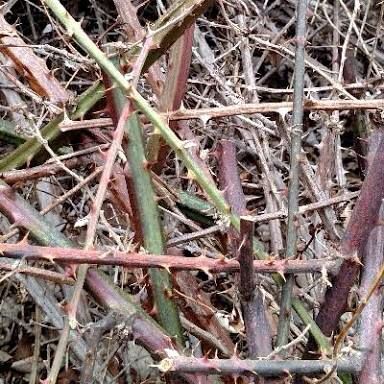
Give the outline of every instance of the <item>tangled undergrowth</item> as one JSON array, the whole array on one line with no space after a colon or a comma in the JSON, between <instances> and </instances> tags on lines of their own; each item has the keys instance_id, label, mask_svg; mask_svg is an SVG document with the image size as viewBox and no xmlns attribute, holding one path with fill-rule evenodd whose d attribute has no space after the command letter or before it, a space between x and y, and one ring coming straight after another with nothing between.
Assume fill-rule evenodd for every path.
<instances>
[{"instance_id":1,"label":"tangled undergrowth","mask_svg":"<svg viewBox=\"0 0 384 384\"><path fill-rule=\"evenodd\" d=\"M0 250L1 254L0 379L2 383L69 383L242 382L291 383L319 382L327 371L331 383L382 383L381 343L382 293L377 289L356 321L354 313L370 292L382 264L383 246L381 201L384 197L382 162L384 143L381 94L384 57L382 42L384 5L373 1L298 1L156 0L61 1L77 23L60 10L57 0L9 0L0 7Z\"/></svg>"}]
</instances>

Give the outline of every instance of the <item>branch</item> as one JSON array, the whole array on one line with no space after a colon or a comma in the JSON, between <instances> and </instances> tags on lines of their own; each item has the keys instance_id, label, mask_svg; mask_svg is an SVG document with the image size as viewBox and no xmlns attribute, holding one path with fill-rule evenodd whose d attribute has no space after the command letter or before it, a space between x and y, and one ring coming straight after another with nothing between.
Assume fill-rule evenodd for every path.
<instances>
[{"instance_id":1,"label":"branch","mask_svg":"<svg viewBox=\"0 0 384 384\"><path fill-rule=\"evenodd\" d=\"M289 175L288 215L285 259L297 258L297 232L298 228L297 215L299 208L298 204L299 188L299 178L301 149L301 138L303 131L303 108L305 64L305 40L307 0L299 0L296 9L297 16L296 21L296 53L295 58L294 81L293 120L292 122L291 135L290 170ZM289 337L291 311L292 309L292 294L294 282L294 276L290 275L283 286L280 307L280 312L278 326L277 346L281 346L287 344Z\"/></svg>"},{"instance_id":2,"label":"branch","mask_svg":"<svg viewBox=\"0 0 384 384\"><path fill-rule=\"evenodd\" d=\"M369 168L368 173L362 185L360 195L351 216L341 244L341 250L343 255L348 258L343 262L337 275L332 282L332 287L327 290L324 301L320 308L316 321L326 336L330 336L337 328L339 320L345 310L350 290L356 280L357 275L361 265L356 253L362 251L370 233L377 224L380 206L384 197L384 170L382 166L384 159L384 133L379 129L373 136L378 145ZM314 344L310 341L308 346L309 350L314 350Z\"/></svg>"},{"instance_id":3,"label":"branch","mask_svg":"<svg viewBox=\"0 0 384 384\"><path fill-rule=\"evenodd\" d=\"M165 249L159 214L151 179L150 170L146 165L147 164L141 126L137 115L131 102L127 101L120 88L112 87L108 99L110 102L110 108L114 111L117 116L120 116L123 110L128 106L133 109L130 117L124 121L123 125L128 142L126 152L132 178L132 189L129 194L134 201L130 203L132 207L137 207L135 214L138 216L138 220L140 224L140 229L143 239L143 244L147 252L156 253L163 253ZM160 323L171 335L176 337L178 342L182 344L182 330L176 304L171 300L172 290L172 285L167 272L151 268L150 273L153 286L153 291L157 314Z\"/></svg>"},{"instance_id":4,"label":"branch","mask_svg":"<svg viewBox=\"0 0 384 384\"><path fill-rule=\"evenodd\" d=\"M28 140L11 153L0 160L0 172L8 171L20 167L28 161L30 161L42 148L42 143L35 137ZM81 94L77 100L77 107L69 114L69 118L75 120L80 118L103 97L103 88L98 82L97 83L82 94ZM58 137L60 133L60 123L65 119L65 114L62 113L42 128L41 135L45 140L50 141Z\"/></svg>"},{"instance_id":5,"label":"branch","mask_svg":"<svg viewBox=\"0 0 384 384\"><path fill-rule=\"evenodd\" d=\"M380 369L381 343L383 296L383 291L380 287L375 294L370 299L361 315L360 322L358 329L359 339L359 348L365 355L363 359L363 366L359 378L359 383L363 384L366 383L378 384L383 382ZM362 271L361 284L359 292L363 298L367 295L376 275L376 271L380 268L384 260L384 227L380 225L373 229L370 235L364 251L364 268ZM383 213L383 205L380 212ZM381 221L384 216L381 214Z\"/></svg>"},{"instance_id":6,"label":"branch","mask_svg":"<svg viewBox=\"0 0 384 384\"><path fill-rule=\"evenodd\" d=\"M268 356L272 351L272 339L270 326L266 312L263 297L259 289L256 285L256 280L253 268L253 239L254 227L253 223L245 220L241 220L240 227L240 237L241 241L239 253L240 273L240 282L239 289L241 297L241 302L244 314L244 322L246 330L248 353L249 358L256 358L262 356Z\"/></svg>"},{"instance_id":7,"label":"branch","mask_svg":"<svg viewBox=\"0 0 384 384\"><path fill-rule=\"evenodd\" d=\"M70 247L70 246L64 248L35 246L22 243L12 244L0 243L0 252L10 258L22 258L26 260L39 260L67 264L117 265L127 268L144 268L151 267L164 268L167 270L201 270L206 272L215 273L225 272L230 273L239 271L239 261L235 259L214 259L203 256L197 257L191 257L149 254L143 253L123 252L114 250L108 251L84 250ZM325 259L320 260L253 260L253 266L255 273L277 273L281 274L331 271L336 269L340 262L339 260ZM3 210L4 205L0 202L0 210Z\"/></svg>"},{"instance_id":8,"label":"branch","mask_svg":"<svg viewBox=\"0 0 384 384\"><path fill-rule=\"evenodd\" d=\"M158 366L159 370L163 372L178 372L193 373L229 375L234 375L251 374L263 376L274 376L294 374L323 373L333 366L333 360L286 360L282 361L274 360L241 360L236 358L228 359L213 359L184 357L172 358L163 359ZM361 362L357 356L350 356L352 357L338 360L337 372L343 372L358 373L361 367Z\"/></svg>"},{"instance_id":9,"label":"branch","mask_svg":"<svg viewBox=\"0 0 384 384\"><path fill-rule=\"evenodd\" d=\"M277 113L284 115L294 109L294 102L268 102L266 103L253 103L237 105L225 106L214 108L184 109L177 111L168 113L167 118L172 121L175 120L181 120L215 118L225 117L237 115L261 113ZM302 106L305 111L317 111L322 110L326 111L343 110L364 109L362 110L375 109L384 109L384 99L375 99L373 100L304 100Z\"/></svg>"}]
</instances>

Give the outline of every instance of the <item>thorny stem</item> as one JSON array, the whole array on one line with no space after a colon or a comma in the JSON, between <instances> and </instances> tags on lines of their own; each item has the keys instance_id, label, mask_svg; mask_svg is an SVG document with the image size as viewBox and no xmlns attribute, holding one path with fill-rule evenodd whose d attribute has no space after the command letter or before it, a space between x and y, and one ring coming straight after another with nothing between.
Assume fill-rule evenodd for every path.
<instances>
[{"instance_id":1,"label":"thorny stem","mask_svg":"<svg viewBox=\"0 0 384 384\"><path fill-rule=\"evenodd\" d=\"M239 288L244 316L244 320L246 331L248 354L249 357L254 359L261 356L266 356L270 354L272 350L272 343L268 320L266 315L262 296L256 284L256 280L252 266L253 262L252 241L253 237L254 223L245 220L241 220L240 225L240 236L241 242L239 252L240 276L240 284Z\"/></svg>"},{"instance_id":2,"label":"thorny stem","mask_svg":"<svg viewBox=\"0 0 384 384\"><path fill-rule=\"evenodd\" d=\"M131 112L128 104L122 112L118 123L113 135L112 142L106 156L106 160L101 177L95 200L92 204L91 211L90 211L84 248L86 250L92 248L94 240L96 234L97 224L100 212L105 196L112 172L113 166L118 152L121 148L121 143L123 138L125 122ZM85 280L88 266L84 265L79 268L74 292L70 307L69 319L71 328L76 327L76 312L81 293Z\"/></svg>"},{"instance_id":3,"label":"thorny stem","mask_svg":"<svg viewBox=\"0 0 384 384\"><path fill-rule=\"evenodd\" d=\"M146 165L147 163L142 135L142 131L137 113L133 111L134 107L129 100L128 102L119 88L112 89L112 107L118 116L126 106L130 106L132 113L130 117L125 121L124 126L125 132L128 142L126 153L129 164L132 177L134 205L137 207L144 246L147 252L161 254L165 252L164 242L158 209L156 202L150 175L150 170ZM178 312L175 303L171 300L172 290L171 281L167 272L152 268L150 271L157 314L161 325L172 335L176 337L178 343L182 344L182 331Z\"/></svg>"},{"instance_id":4,"label":"thorny stem","mask_svg":"<svg viewBox=\"0 0 384 384\"><path fill-rule=\"evenodd\" d=\"M331 360L241 360L236 358L228 359L213 359L201 358L177 357L164 359L158 366L159 370L163 372L178 372L201 373L205 374L238 375L253 374L265 377L291 374L322 373L326 370L332 367L333 361ZM340 360L338 365L337 370L341 372L350 372L355 373L359 371L361 364L359 356L355 356Z\"/></svg>"},{"instance_id":5,"label":"thorny stem","mask_svg":"<svg viewBox=\"0 0 384 384\"><path fill-rule=\"evenodd\" d=\"M333 374L337 369L339 364L338 357L343 343L349 331L358 319L364 309L367 305L370 299L375 292L379 287L381 283L384 276L384 266L382 266L378 273L377 273L369 290L367 294L361 301L350 320L349 320L340 333L337 337L334 345L332 354L333 364L332 369L322 378L316 382L316 384L325 383Z\"/></svg>"},{"instance_id":6,"label":"thorny stem","mask_svg":"<svg viewBox=\"0 0 384 384\"><path fill-rule=\"evenodd\" d=\"M84 247L85 250L92 248L96 234L97 224L102 204L103 204L116 156L120 149L124 131L124 124L130 113L128 105L122 112L119 122L113 135L112 143L107 153L107 157L101 177L95 200L92 204L91 210L89 215L89 219ZM68 322L69 326L65 326L60 335L59 346L65 343L65 348L58 348L53 362L53 366L60 365L65 352L70 330L76 328L77 324L76 315L81 295L85 282L89 265L87 264L81 264L77 271L76 281L72 297L68 306ZM47 380L48 384L52 384L56 383L57 376L55 371L52 369Z\"/></svg>"},{"instance_id":7,"label":"thorny stem","mask_svg":"<svg viewBox=\"0 0 384 384\"><path fill-rule=\"evenodd\" d=\"M214 184L213 185L202 170L193 160L188 153L183 143L162 119L161 117L126 79L123 75L97 46L93 42L82 29L79 23L74 20L58 0L43 0L63 24L66 28L69 34L74 37L83 48L95 59L102 69L112 77L117 84L131 99L136 105L159 130L165 140L181 159L196 180L211 199L220 213L229 219L235 228L239 230L240 224L239 217L230 214L230 210L228 205Z\"/></svg>"},{"instance_id":8,"label":"thorny stem","mask_svg":"<svg viewBox=\"0 0 384 384\"><path fill-rule=\"evenodd\" d=\"M371 299L362 313L357 332L359 336L359 349L365 354L362 369L359 376L359 384L367 383L378 384L383 381L381 371L381 352L382 347L381 343L382 321L383 295L382 286ZM364 250L364 268L361 274L360 292L365 295L370 287L377 271L383 263L384 259L384 229L383 225L379 225L372 230ZM382 205L380 218L383 218L383 207Z\"/></svg>"},{"instance_id":9,"label":"thorny stem","mask_svg":"<svg viewBox=\"0 0 384 384\"><path fill-rule=\"evenodd\" d=\"M170 121L181 120L216 118L247 114L264 113L270 113L272 112L282 114L293 110L294 103L290 101L285 101L281 102L276 102L254 103L216 107L211 107L195 109L183 109L173 112L169 112L166 116ZM332 111L336 110L373 109L380 109L384 108L384 99L374 99L372 100L303 100L303 109L306 111Z\"/></svg>"},{"instance_id":10,"label":"thorny stem","mask_svg":"<svg viewBox=\"0 0 384 384\"><path fill-rule=\"evenodd\" d=\"M264 301L257 285L257 279L254 274L252 267L254 256L254 223L241 217L239 232L233 229L228 232L228 251L238 255L240 266L240 278L239 289L245 324L248 350L248 357L253 358L270 355L272 348L272 338L269 323L265 311ZM222 140L217 150L220 186L224 191L224 195L234 214L241 215L247 212L246 207L246 200L243 191L237 167L236 146L231 142L227 140Z\"/></svg>"},{"instance_id":11,"label":"thorny stem","mask_svg":"<svg viewBox=\"0 0 384 384\"><path fill-rule=\"evenodd\" d=\"M365 354L362 369L359 376L359 384L367 383L378 384L382 382L381 365L381 340L382 324L383 290L381 285L378 291L371 299L362 313L358 328L359 342L359 349ZM384 227L381 225L373 229L364 250L364 268L361 274L360 292L365 295L370 287L377 271L383 263L384 259ZM382 206L381 212L384 210Z\"/></svg>"},{"instance_id":12,"label":"thorny stem","mask_svg":"<svg viewBox=\"0 0 384 384\"><path fill-rule=\"evenodd\" d=\"M23 258L26 260L44 260L59 263L103 265L111 265L122 266L125 268L145 268L149 267L162 268L173 270L200 270L211 273L230 273L239 271L239 261L234 258L230 259L222 258L215 259L203 256L195 257L190 257L141 253L115 251L84 250L65 247L66 248L52 247L44 247L22 244L14 244L0 243L0 251L10 258ZM329 272L337 269L340 262L339 260L325 259L320 260L253 260L253 269L255 273L278 273L283 274L294 273L294 274L311 272L318 273L325 271Z\"/></svg>"},{"instance_id":13,"label":"thorny stem","mask_svg":"<svg viewBox=\"0 0 384 384\"><path fill-rule=\"evenodd\" d=\"M0 172L2 172L18 168L34 157L41 149L43 144L35 137L30 139L6 156L0 160ZM97 83L91 87L81 95L78 97L78 104L74 111L69 114L69 118L74 120L83 117L85 113L101 99L103 95L103 86L99 83ZM55 139L60 133L59 125L66 117L64 112L46 125L41 131L41 135L43 139L49 141Z\"/></svg>"},{"instance_id":14,"label":"thorny stem","mask_svg":"<svg viewBox=\"0 0 384 384\"><path fill-rule=\"evenodd\" d=\"M141 137L142 133L137 114L135 114L127 121L126 130L128 138L128 155L130 167L133 176L142 227L144 239L144 247L149 252L155 252L161 254L165 252L165 247L158 209L148 169L145 169L145 151L143 142ZM181 345L183 339L181 326L177 308L171 297L172 295L172 286L168 272L157 269L150 269L150 273L153 284L153 288L157 312L160 323L172 336L176 337L177 342Z\"/></svg>"},{"instance_id":15,"label":"thorny stem","mask_svg":"<svg viewBox=\"0 0 384 384\"><path fill-rule=\"evenodd\" d=\"M291 136L290 170L289 179L288 212L286 251L285 257L288 259L295 258L297 250L297 214L299 210L298 204L299 186L299 177L301 146L301 138L303 130L303 97L305 66L304 64L305 56L305 41L306 19L307 0L301 0L297 2L296 47L294 78L294 95L293 118ZM287 344L289 336L291 310L292 308L292 293L294 282L294 277L290 275L283 287L280 308L280 314L278 328L277 346L281 346Z\"/></svg>"}]
</instances>

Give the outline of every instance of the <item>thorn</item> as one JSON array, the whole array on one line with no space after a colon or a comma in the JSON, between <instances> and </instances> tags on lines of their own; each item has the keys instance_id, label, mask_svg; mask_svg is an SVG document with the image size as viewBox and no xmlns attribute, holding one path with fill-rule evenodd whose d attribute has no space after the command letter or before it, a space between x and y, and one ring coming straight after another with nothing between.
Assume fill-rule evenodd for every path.
<instances>
[{"instance_id":1,"label":"thorn","mask_svg":"<svg viewBox=\"0 0 384 384\"><path fill-rule=\"evenodd\" d=\"M160 267L165 269L168 273L168 274L172 275L171 274L170 266L167 264L159 264Z\"/></svg>"},{"instance_id":2,"label":"thorn","mask_svg":"<svg viewBox=\"0 0 384 384\"><path fill-rule=\"evenodd\" d=\"M155 162L153 162L145 160L143 162L143 169L146 170L151 170L154 165L157 163Z\"/></svg>"},{"instance_id":3,"label":"thorn","mask_svg":"<svg viewBox=\"0 0 384 384\"><path fill-rule=\"evenodd\" d=\"M172 289L165 289L164 291L164 295L167 299L171 299L173 296L173 294Z\"/></svg>"},{"instance_id":4,"label":"thorn","mask_svg":"<svg viewBox=\"0 0 384 384\"><path fill-rule=\"evenodd\" d=\"M361 266L363 266L363 264L359 257L358 256L357 251L356 254L355 252L351 258L351 261L356 263L357 264Z\"/></svg>"},{"instance_id":5,"label":"thorn","mask_svg":"<svg viewBox=\"0 0 384 384\"><path fill-rule=\"evenodd\" d=\"M28 231L18 243L18 244L22 246L26 246L30 245L28 243L28 237L30 232Z\"/></svg>"},{"instance_id":6,"label":"thorn","mask_svg":"<svg viewBox=\"0 0 384 384\"><path fill-rule=\"evenodd\" d=\"M211 352L210 348L208 351L207 349L207 351L201 359L204 363L209 361L209 355Z\"/></svg>"},{"instance_id":7,"label":"thorn","mask_svg":"<svg viewBox=\"0 0 384 384\"><path fill-rule=\"evenodd\" d=\"M74 264L70 264L65 267L65 274L67 277L71 277L75 279L76 281L76 274L77 268L78 266ZM54 261L52 258L52 262L54 263Z\"/></svg>"},{"instance_id":8,"label":"thorn","mask_svg":"<svg viewBox=\"0 0 384 384\"><path fill-rule=\"evenodd\" d=\"M156 316L158 313L156 306L154 305L150 311L149 310L149 315L152 316Z\"/></svg>"},{"instance_id":9,"label":"thorn","mask_svg":"<svg viewBox=\"0 0 384 384\"><path fill-rule=\"evenodd\" d=\"M231 358L231 359L238 360L239 360L239 356L238 345L240 344L236 343L234 346L234 350L233 355Z\"/></svg>"},{"instance_id":10,"label":"thorn","mask_svg":"<svg viewBox=\"0 0 384 384\"><path fill-rule=\"evenodd\" d=\"M40 255L44 261L45 260L46 260L53 264L55 264L55 260L53 255L49 254L42 254Z\"/></svg>"},{"instance_id":11,"label":"thorn","mask_svg":"<svg viewBox=\"0 0 384 384\"><path fill-rule=\"evenodd\" d=\"M57 72L61 69L59 68L55 68L50 71L49 72L49 76L54 77L55 77L55 72Z\"/></svg>"},{"instance_id":12,"label":"thorn","mask_svg":"<svg viewBox=\"0 0 384 384\"><path fill-rule=\"evenodd\" d=\"M63 119L61 123L60 124L60 125L64 125L72 122L72 121L68 114L66 109L64 109L63 114Z\"/></svg>"},{"instance_id":13,"label":"thorn","mask_svg":"<svg viewBox=\"0 0 384 384\"><path fill-rule=\"evenodd\" d=\"M279 259L277 255L270 255L266 260L268 265L274 265L275 261L278 261Z\"/></svg>"},{"instance_id":14,"label":"thorn","mask_svg":"<svg viewBox=\"0 0 384 384\"><path fill-rule=\"evenodd\" d=\"M278 270L277 273L281 276L284 281L285 283L286 281L286 279L283 271L282 270Z\"/></svg>"},{"instance_id":15,"label":"thorn","mask_svg":"<svg viewBox=\"0 0 384 384\"><path fill-rule=\"evenodd\" d=\"M65 300L62 301L64 302L59 303L60 308L61 307L65 314L69 315L70 311L70 307L71 307L69 303Z\"/></svg>"},{"instance_id":16,"label":"thorn","mask_svg":"<svg viewBox=\"0 0 384 384\"><path fill-rule=\"evenodd\" d=\"M188 170L187 175L187 179L189 179L193 181L194 180L196 180L196 176L194 172L190 170Z\"/></svg>"}]
</instances>

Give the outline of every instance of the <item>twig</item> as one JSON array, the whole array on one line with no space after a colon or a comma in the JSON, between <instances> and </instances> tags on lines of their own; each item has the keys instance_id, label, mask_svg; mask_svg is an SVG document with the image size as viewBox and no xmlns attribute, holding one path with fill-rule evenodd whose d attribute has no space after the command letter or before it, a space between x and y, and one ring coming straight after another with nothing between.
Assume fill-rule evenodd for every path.
<instances>
[{"instance_id":1,"label":"twig","mask_svg":"<svg viewBox=\"0 0 384 384\"><path fill-rule=\"evenodd\" d=\"M41 210L40 215L44 215L53 209L60 204L64 202L67 198L71 196L78 191L85 185L87 184L95 178L102 172L102 168L97 168L95 171L85 178L80 182L76 184L76 186L62 195L53 202L53 203Z\"/></svg>"},{"instance_id":2,"label":"twig","mask_svg":"<svg viewBox=\"0 0 384 384\"><path fill-rule=\"evenodd\" d=\"M43 384L55 384L57 380L62 365L62 361L65 355L67 349L68 339L69 341L70 326L68 316L64 320L64 326L61 332L59 342L56 349L55 356L50 369L47 379L43 380Z\"/></svg>"},{"instance_id":3,"label":"twig","mask_svg":"<svg viewBox=\"0 0 384 384\"><path fill-rule=\"evenodd\" d=\"M96 119L77 121L64 121L58 125L61 132L67 132L82 129L87 129L102 128L111 127L112 125L112 120L109 118L100 118Z\"/></svg>"},{"instance_id":4,"label":"twig","mask_svg":"<svg viewBox=\"0 0 384 384\"><path fill-rule=\"evenodd\" d=\"M6 278L8 278L14 274L19 273L27 275L54 282L60 284L74 285L75 281L71 278L67 277L61 273L59 273L34 267L22 265L12 265L4 262L0 262L0 270L8 271L11 272L7 274ZM4 279L3 276L0 280L1 283Z\"/></svg>"},{"instance_id":5,"label":"twig","mask_svg":"<svg viewBox=\"0 0 384 384\"><path fill-rule=\"evenodd\" d=\"M89 338L90 342L85 357L81 371L80 384L90 384L94 383L95 374L94 369L98 346L103 334L116 326L119 322L123 320L122 315L112 311L105 317L96 323L92 326Z\"/></svg>"},{"instance_id":6,"label":"twig","mask_svg":"<svg viewBox=\"0 0 384 384\"><path fill-rule=\"evenodd\" d=\"M13 184L19 182L27 181L44 177L54 175L60 172L63 172L63 168L59 164L56 163L52 164L46 164L26 169L18 170L14 170L0 173L0 178L4 181L9 184ZM80 158L72 158L74 159L67 160L63 162L68 169L74 168L80 164L85 164L80 160L85 160Z\"/></svg>"},{"instance_id":7,"label":"twig","mask_svg":"<svg viewBox=\"0 0 384 384\"><path fill-rule=\"evenodd\" d=\"M41 339L40 341L42 327L40 323L42 318L41 314L41 310L39 306L35 304L35 314L34 337L34 347L32 367L29 382L29 384L37 384L38 374L38 365L40 357L40 353Z\"/></svg>"},{"instance_id":8,"label":"twig","mask_svg":"<svg viewBox=\"0 0 384 384\"><path fill-rule=\"evenodd\" d=\"M220 232L225 228L221 225L216 225L211 227L180 236L171 239L167 241L167 245L168 247L172 247L178 245L189 242L189 241L196 240L203 237L214 234L218 232Z\"/></svg>"},{"instance_id":9,"label":"twig","mask_svg":"<svg viewBox=\"0 0 384 384\"><path fill-rule=\"evenodd\" d=\"M200 108L195 110L185 109L168 113L167 117L171 120L208 119L223 117L246 114L263 113L267 113L271 112L278 113L283 115L293 110L293 102L265 102L267 103L245 104L226 106L215 108ZM303 100L303 107L304 111L317 111L322 110L327 111L361 109L384 109L384 99L374 99L372 100Z\"/></svg>"},{"instance_id":10,"label":"twig","mask_svg":"<svg viewBox=\"0 0 384 384\"><path fill-rule=\"evenodd\" d=\"M233 353L233 351L228 349L222 342L209 332L206 331L187 319L182 314L181 317L181 322L184 328L193 335L194 335L206 341L223 353L227 356L230 357Z\"/></svg>"},{"instance_id":11,"label":"twig","mask_svg":"<svg viewBox=\"0 0 384 384\"><path fill-rule=\"evenodd\" d=\"M113 134L113 137L111 145L107 152L107 156L99 184L95 200L92 204L89 219L84 247L85 251L93 247L94 238L96 234L98 218L105 196L111 176L114 163L119 150L121 150L121 143L123 138L125 122L131 112L129 105L123 110L119 120L119 122ZM80 295L84 285L88 267L86 265L82 265L78 270L75 288L69 307L69 312L68 314L71 328L76 327L76 317L77 307L80 299Z\"/></svg>"},{"instance_id":12,"label":"twig","mask_svg":"<svg viewBox=\"0 0 384 384\"><path fill-rule=\"evenodd\" d=\"M288 217L285 259L291 259L296 257L297 247L297 232L298 228L297 215L299 209L298 205L299 185L299 175L301 150L301 138L303 130L303 94L305 69L304 60L305 50L304 48L305 42L307 0L299 0L296 9L297 14L296 31L296 47L294 79L294 91L293 114L291 134L290 170L289 177L288 212ZM287 344L289 336L291 310L292 308L292 293L294 281L294 277L290 275L283 287L280 305L280 313L278 327L277 345L280 346Z\"/></svg>"}]
</instances>

